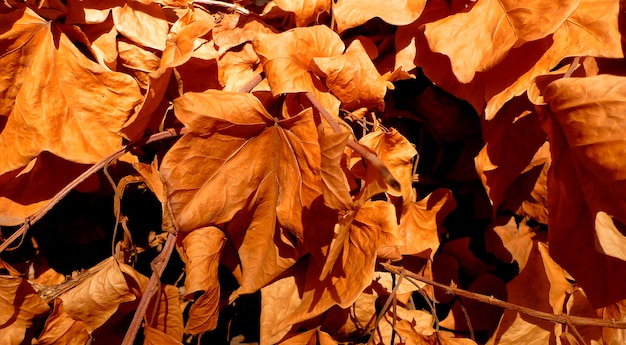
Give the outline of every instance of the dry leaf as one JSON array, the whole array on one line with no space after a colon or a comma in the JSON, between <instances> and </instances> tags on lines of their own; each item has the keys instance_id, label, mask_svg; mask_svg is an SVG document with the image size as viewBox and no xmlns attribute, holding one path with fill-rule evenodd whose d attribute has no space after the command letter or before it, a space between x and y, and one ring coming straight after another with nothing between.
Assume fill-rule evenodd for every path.
<instances>
[{"instance_id":1,"label":"dry leaf","mask_svg":"<svg viewBox=\"0 0 626 345\"><path fill-rule=\"evenodd\" d=\"M355 110L364 107L382 110L384 107L384 97L388 87L393 89L393 85L382 78L379 74L360 41L357 39L350 44L343 55L327 57L314 57L311 61L311 68L318 75L324 78L325 84L330 90L342 103L342 107L348 110Z\"/></svg>"},{"instance_id":2,"label":"dry leaf","mask_svg":"<svg viewBox=\"0 0 626 345\"><path fill-rule=\"evenodd\" d=\"M625 104L623 89L626 85L626 78L600 74L595 77L561 79L549 84L543 94L550 109L543 124L550 140L553 162L548 177L550 219L549 224L550 253L576 280L583 287L593 306L603 306L626 298L624 282L612 279L626 268L626 262L597 251L594 245L597 231L607 231L601 228L594 230L596 214L601 211L612 216L622 224L626 221L626 213L623 208L624 202L624 163L620 158L625 149L623 142L624 120L623 111Z\"/></svg>"},{"instance_id":3,"label":"dry leaf","mask_svg":"<svg viewBox=\"0 0 626 345\"><path fill-rule=\"evenodd\" d=\"M331 11L331 0L274 0L274 4L284 11L294 13L295 17L296 26L306 26L313 22L315 22L322 13Z\"/></svg>"},{"instance_id":4,"label":"dry leaf","mask_svg":"<svg viewBox=\"0 0 626 345\"><path fill-rule=\"evenodd\" d=\"M86 343L90 336L83 322L72 319L65 311L63 307L63 301L60 299L54 299L54 308L51 315L47 319L43 330L41 334L38 338L38 344L45 345L60 345L64 344L71 345L83 345Z\"/></svg>"},{"instance_id":5,"label":"dry leaf","mask_svg":"<svg viewBox=\"0 0 626 345\"><path fill-rule=\"evenodd\" d=\"M341 33L346 30L360 25L365 23L372 18L378 17L390 24L398 26L409 24L417 19L422 12L426 4L425 0L414 1L400 0L391 0L381 7L379 2L374 1L340 0L333 6L333 15L337 24L337 31Z\"/></svg>"},{"instance_id":6,"label":"dry leaf","mask_svg":"<svg viewBox=\"0 0 626 345\"><path fill-rule=\"evenodd\" d=\"M49 311L48 305L35 291L25 279L6 276L0 276L0 284L2 288L0 291L0 325L2 325L2 332L0 332L0 343L10 345L20 345L25 338L26 332L30 327L34 318Z\"/></svg>"},{"instance_id":7,"label":"dry leaf","mask_svg":"<svg viewBox=\"0 0 626 345\"><path fill-rule=\"evenodd\" d=\"M132 41L143 46L163 51L166 45L168 26L165 16L160 5L153 3L129 2L120 7L116 7L112 8L111 12L117 31Z\"/></svg>"}]
</instances>

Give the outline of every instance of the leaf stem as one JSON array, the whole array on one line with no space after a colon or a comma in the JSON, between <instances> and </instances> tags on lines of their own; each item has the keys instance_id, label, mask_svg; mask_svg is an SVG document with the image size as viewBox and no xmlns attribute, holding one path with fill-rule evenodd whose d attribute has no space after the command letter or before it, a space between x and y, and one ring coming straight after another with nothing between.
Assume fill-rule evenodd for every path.
<instances>
[{"instance_id":1,"label":"leaf stem","mask_svg":"<svg viewBox=\"0 0 626 345\"><path fill-rule=\"evenodd\" d=\"M447 291L453 294L504 308L520 313L528 315L537 318L561 324L587 326L593 326L620 329L626 329L626 322L585 317L573 316L562 314L558 315L544 312L500 300L494 297L476 293L446 285L431 280L407 270L402 267L392 265L385 263L380 263L387 271L398 274L404 272L405 276Z\"/></svg>"},{"instance_id":2,"label":"leaf stem","mask_svg":"<svg viewBox=\"0 0 626 345\"><path fill-rule=\"evenodd\" d=\"M0 254L16 240L22 236L24 236L30 227L44 216L72 190L89 177L97 172L104 167L122 156L129 151L135 150L142 146L170 138L176 137L186 133L187 128L177 129L172 129L157 133L130 143L105 157L97 163L92 166L68 184L51 199L43 208L26 218L23 225L0 245Z\"/></svg>"}]
</instances>

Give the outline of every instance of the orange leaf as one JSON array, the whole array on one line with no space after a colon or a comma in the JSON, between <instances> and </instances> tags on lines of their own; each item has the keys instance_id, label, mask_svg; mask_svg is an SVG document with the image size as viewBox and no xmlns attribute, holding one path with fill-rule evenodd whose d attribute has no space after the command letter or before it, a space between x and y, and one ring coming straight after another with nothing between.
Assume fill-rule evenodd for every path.
<instances>
[{"instance_id":1,"label":"orange leaf","mask_svg":"<svg viewBox=\"0 0 626 345\"><path fill-rule=\"evenodd\" d=\"M626 108L626 78L608 75L601 75L594 77L560 79L549 84L543 93L549 108L543 124L550 140L553 164L548 176L549 206L550 213L549 228L550 253L577 281L583 287L593 306L603 306L626 298L626 281L613 279L626 269L626 261L598 251L593 243L599 243L604 234L598 234L609 230L597 221L600 211L612 216L617 223L626 224L624 173L626 166L621 157L626 147L623 140L626 129L626 118L623 113Z\"/></svg>"},{"instance_id":2,"label":"orange leaf","mask_svg":"<svg viewBox=\"0 0 626 345\"><path fill-rule=\"evenodd\" d=\"M163 74L169 68L178 67L190 59L195 49L199 47L201 42L197 39L207 34L215 25L215 20L211 17L196 20L193 10L188 10L187 14L180 18L173 26L168 36L165 48L162 53L159 69L151 75L156 78ZM217 57L217 51L214 56Z\"/></svg>"},{"instance_id":3,"label":"orange leaf","mask_svg":"<svg viewBox=\"0 0 626 345\"><path fill-rule=\"evenodd\" d=\"M261 61L254 51L250 43L246 43L240 50L232 50L225 53L218 61L218 67L219 79L224 91L238 91L248 83L258 72L258 67Z\"/></svg>"},{"instance_id":4,"label":"orange leaf","mask_svg":"<svg viewBox=\"0 0 626 345\"><path fill-rule=\"evenodd\" d=\"M91 333L102 325L117 311L120 304L125 302L134 301L137 297L129 287L117 261L113 258L110 258L97 265L97 268L91 268L97 272L80 282L82 283L60 296L66 313L73 319L84 323L88 332Z\"/></svg>"},{"instance_id":5,"label":"orange leaf","mask_svg":"<svg viewBox=\"0 0 626 345\"><path fill-rule=\"evenodd\" d=\"M273 95L278 95L283 93L310 92L318 99L331 114L337 114L339 105L335 97L325 92L322 82L312 72L311 59L318 57L328 57L341 55L344 50L344 44L338 35L326 26L319 25L314 27L297 28L278 34L257 34L253 41L253 47L260 58Z\"/></svg>"},{"instance_id":6,"label":"orange leaf","mask_svg":"<svg viewBox=\"0 0 626 345\"><path fill-rule=\"evenodd\" d=\"M408 203L411 199L413 175L412 175L413 159L417 153L415 147L401 134L397 130L392 128L390 131L376 131L362 137L358 142L373 150L381 160L389 169L392 174L400 183L401 187L401 191L391 189L387 191L390 195L403 197L403 202Z\"/></svg>"},{"instance_id":7,"label":"orange leaf","mask_svg":"<svg viewBox=\"0 0 626 345\"><path fill-rule=\"evenodd\" d=\"M134 1L131 2L125 3L123 7L114 7L111 11L114 23L118 31L127 38L136 43L146 47L161 50L165 50L168 30L168 24L160 5L155 3L145 4Z\"/></svg>"},{"instance_id":8,"label":"orange leaf","mask_svg":"<svg viewBox=\"0 0 626 345\"><path fill-rule=\"evenodd\" d=\"M86 58L55 25L44 21L29 10L3 15L0 21L5 25L12 26L12 30L4 30L0 38L11 50L0 58L0 72L4 77L0 83L0 93L6 95L0 102L0 113L9 115L0 136L0 150L5 153L0 160L0 175L23 167L42 151L48 151L62 158L81 163L94 163L121 146L122 139L117 133L128 117L133 113L135 105L139 103L141 96L134 80L127 75L108 71ZM28 66L18 63L25 59L29 61ZM19 141L21 146L16 150L14 144Z\"/></svg>"},{"instance_id":9,"label":"orange leaf","mask_svg":"<svg viewBox=\"0 0 626 345\"><path fill-rule=\"evenodd\" d=\"M316 21L320 15L325 12L329 12L331 7L331 0L274 0L277 6L284 11L294 13L296 25L302 27Z\"/></svg>"},{"instance_id":10,"label":"orange leaf","mask_svg":"<svg viewBox=\"0 0 626 345\"><path fill-rule=\"evenodd\" d=\"M32 324L32 319L39 315L48 312L49 308L46 302L40 297L25 279L6 276L0 276L0 285L3 287L0 290L0 325L2 325L2 332L0 332L0 343L10 345L17 345L21 344L25 337L26 331Z\"/></svg>"},{"instance_id":11,"label":"orange leaf","mask_svg":"<svg viewBox=\"0 0 626 345\"><path fill-rule=\"evenodd\" d=\"M38 338L38 344L45 345L60 345L64 344L71 345L83 345L86 343L90 336L83 322L72 319L65 311L63 305L63 301L60 299L54 299L54 308L51 315L47 319L43 330L41 334Z\"/></svg>"},{"instance_id":12,"label":"orange leaf","mask_svg":"<svg viewBox=\"0 0 626 345\"><path fill-rule=\"evenodd\" d=\"M329 334L318 329L311 329L311 330L291 336L282 341L276 344L285 345L337 345L337 343Z\"/></svg>"},{"instance_id":13,"label":"orange leaf","mask_svg":"<svg viewBox=\"0 0 626 345\"><path fill-rule=\"evenodd\" d=\"M319 172L321 152L317 140L317 131L310 108L289 119L279 120L272 118L253 95L210 90L201 94L188 93L175 101L174 105L177 116L192 132L184 135L166 154L161 167L161 174L169 194L169 201L180 231L191 231L200 227L230 222L226 228L239 250L244 277L240 293L255 291L291 265L298 256L290 237L302 238L304 225L308 221L305 212L322 193ZM257 244L266 243L266 247Z\"/></svg>"},{"instance_id":14,"label":"orange leaf","mask_svg":"<svg viewBox=\"0 0 626 345\"><path fill-rule=\"evenodd\" d=\"M415 255L426 258L432 258L438 249L440 244L439 235L444 232L442 225L443 221L452 210L457 206L450 190L445 189L438 189L419 201L408 204L403 212L400 222L400 230L405 244L399 249L402 255Z\"/></svg>"},{"instance_id":15,"label":"orange leaf","mask_svg":"<svg viewBox=\"0 0 626 345\"><path fill-rule=\"evenodd\" d=\"M193 303L189 312L189 317L186 328L186 333L193 334L199 334L214 329L217 325L217 319L219 308L220 287L218 277L218 268L221 251L226 239L222 231L214 227L204 227L191 232L185 236L182 242L182 257L186 264L185 295L186 299L192 299L199 293L203 294Z\"/></svg>"},{"instance_id":16,"label":"orange leaf","mask_svg":"<svg viewBox=\"0 0 626 345\"><path fill-rule=\"evenodd\" d=\"M546 135L541 129L541 125L538 116L533 110L533 105L524 97L518 97L501 109L497 117L492 120L483 123L483 138L485 146L475 159L476 169L491 200L494 214L497 213L502 202L507 194L507 190L511 185L532 162L535 155L546 140ZM518 195L520 204L525 195Z\"/></svg>"},{"instance_id":17,"label":"orange leaf","mask_svg":"<svg viewBox=\"0 0 626 345\"><path fill-rule=\"evenodd\" d=\"M359 40L354 40L348 47L343 55L327 57L314 57L311 62L311 67L314 72L324 78L326 85L330 90L342 103L343 108L350 110L355 110L362 107L375 108L381 110L384 108L384 97L388 87L393 88L393 85L387 82L382 78Z\"/></svg>"},{"instance_id":18,"label":"orange leaf","mask_svg":"<svg viewBox=\"0 0 626 345\"><path fill-rule=\"evenodd\" d=\"M340 33L346 30L360 25L365 23L372 18L378 17L390 24L397 26L409 24L417 19L423 11L426 4L425 0L414 1L408 0L390 0L383 6L376 1L346 0L339 0L333 7L333 14L337 24L337 29Z\"/></svg>"},{"instance_id":19,"label":"orange leaf","mask_svg":"<svg viewBox=\"0 0 626 345\"><path fill-rule=\"evenodd\" d=\"M578 6L578 1L564 0L548 2L537 0L527 1L522 4L518 2L509 0L485 0L477 2L469 12L456 14L435 22L425 25L425 33L432 51L444 54L450 57L453 72L460 82L466 83L472 80L476 72L488 70L503 59L510 49L528 42L543 38L557 30L560 26Z\"/></svg>"},{"instance_id":20,"label":"orange leaf","mask_svg":"<svg viewBox=\"0 0 626 345\"><path fill-rule=\"evenodd\" d=\"M213 41L218 48L218 52L220 56L230 49L253 40L256 35L261 34L272 34L273 32L270 28L260 21L251 16L242 16L236 13L231 14L227 14L215 27L212 32Z\"/></svg>"},{"instance_id":21,"label":"orange leaf","mask_svg":"<svg viewBox=\"0 0 626 345\"><path fill-rule=\"evenodd\" d=\"M320 268L315 261L310 261L302 294L302 302L295 311L276 326L274 330L280 330L302 321L310 319L322 313L335 305L345 308L353 304L359 295L371 282L377 255L378 248L385 245L397 245L401 243L399 238L394 205L383 201L370 201L360 208L351 224L348 236L344 241L339 243L340 253L329 274L320 281Z\"/></svg>"}]
</instances>

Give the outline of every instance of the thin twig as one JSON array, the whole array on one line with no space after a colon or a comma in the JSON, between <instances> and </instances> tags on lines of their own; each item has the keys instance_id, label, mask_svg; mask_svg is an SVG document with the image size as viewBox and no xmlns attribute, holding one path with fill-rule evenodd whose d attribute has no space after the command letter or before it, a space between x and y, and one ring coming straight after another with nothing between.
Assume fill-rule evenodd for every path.
<instances>
[{"instance_id":1,"label":"thin twig","mask_svg":"<svg viewBox=\"0 0 626 345\"><path fill-rule=\"evenodd\" d=\"M27 218L22 226L8 238L4 242L0 244L0 254L9 246L17 239L26 234L27 230L44 216L72 190L89 177L97 172L105 166L124 155L128 150L135 150L145 145L167 139L179 136L187 132L186 128L175 130L173 129L158 133L129 144L121 148L105 157L100 161L89 168L67 185L52 198L44 207Z\"/></svg>"},{"instance_id":2,"label":"thin twig","mask_svg":"<svg viewBox=\"0 0 626 345\"><path fill-rule=\"evenodd\" d=\"M213 6L215 6L227 8L238 13L246 16L250 15L250 11L249 10L238 5L221 1L213 0L194 0L193 3L198 3Z\"/></svg>"},{"instance_id":3,"label":"thin twig","mask_svg":"<svg viewBox=\"0 0 626 345\"><path fill-rule=\"evenodd\" d=\"M172 233L168 233L168 236L162 251L152 262L153 272L135 313L132 321L123 340L122 345L132 345L136 337L138 331L141 327L142 321L145 315L152 297L159 289L160 283L160 278L169 260L175 246L177 236Z\"/></svg>"},{"instance_id":4,"label":"thin twig","mask_svg":"<svg viewBox=\"0 0 626 345\"><path fill-rule=\"evenodd\" d=\"M459 299L459 303L462 311L463 312L470 335L470 339L475 341L475 336L470 317L466 307L465 306L462 299Z\"/></svg>"},{"instance_id":5,"label":"thin twig","mask_svg":"<svg viewBox=\"0 0 626 345\"><path fill-rule=\"evenodd\" d=\"M392 301L396 297L397 291L401 284L403 279L408 271L405 270L404 272L399 272L399 277L395 287L393 289L386 302L377 317L374 325L375 329L378 329L378 324L380 320L387 311L388 308ZM368 344L372 344L376 331L374 331L370 337L370 338L367 343Z\"/></svg>"},{"instance_id":6,"label":"thin twig","mask_svg":"<svg viewBox=\"0 0 626 345\"><path fill-rule=\"evenodd\" d=\"M421 294L432 313L431 314L433 317L434 322L436 331L439 331L439 328L440 320L438 319L434 303L429 297L422 287L417 284L414 280L407 276L406 279L418 289L417 291Z\"/></svg>"},{"instance_id":7,"label":"thin twig","mask_svg":"<svg viewBox=\"0 0 626 345\"><path fill-rule=\"evenodd\" d=\"M433 286L447 291L453 294L504 308L540 319L562 324L586 326L594 326L619 329L626 329L626 322L593 318L574 316L563 314L558 315L544 312L503 301L494 297L476 293L446 285L431 280L400 267L384 263L380 263L386 270L393 273L400 273L404 272L406 276Z\"/></svg>"}]
</instances>

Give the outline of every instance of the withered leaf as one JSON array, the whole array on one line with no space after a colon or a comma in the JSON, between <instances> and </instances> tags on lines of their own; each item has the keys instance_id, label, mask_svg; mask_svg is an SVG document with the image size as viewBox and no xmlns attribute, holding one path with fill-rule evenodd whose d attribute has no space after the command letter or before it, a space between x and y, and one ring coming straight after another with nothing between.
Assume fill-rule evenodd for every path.
<instances>
[{"instance_id":1,"label":"withered leaf","mask_svg":"<svg viewBox=\"0 0 626 345\"><path fill-rule=\"evenodd\" d=\"M25 279L6 276L0 276L0 285L3 287L0 290L0 325L2 325L2 332L0 332L0 343L10 345L20 345L25 338L26 330L31 326L33 318L49 311L49 308L45 301L40 297Z\"/></svg>"},{"instance_id":2,"label":"withered leaf","mask_svg":"<svg viewBox=\"0 0 626 345\"><path fill-rule=\"evenodd\" d=\"M63 344L74 345L84 345L89 338L89 334L83 322L72 319L65 311L63 307L63 301L60 299L54 299L54 308L51 315L47 318L44 329L38 339L38 344L47 345L59 345Z\"/></svg>"},{"instance_id":3,"label":"withered leaf","mask_svg":"<svg viewBox=\"0 0 626 345\"><path fill-rule=\"evenodd\" d=\"M286 345L337 345L337 343L329 334L318 329L311 329L311 330L291 336L277 344Z\"/></svg>"},{"instance_id":4,"label":"withered leaf","mask_svg":"<svg viewBox=\"0 0 626 345\"><path fill-rule=\"evenodd\" d=\"M125 302L134 301L137 297L129 287L117 261L112 257L97 265L97 268L91 268L96 272L84 280L77 286L61 295L60 298L62 300L65 311L72 319L83 322L88 332L91 333L105 323L118 309L120 305Z\"/></svg>"},{"instance_id":5,"label":"withered leaf","mask_svg":"<svg viewBox=\"0 0 626 345\"><path fill-rule=\"evenodd\" d=\"M425 0L414 1L400 0L392 0L383 6L379 3L375 1L339 0L333 7L333 15L337 24L337 29L340 33L346 30L360 25L365 23L372 18L378 17L390 24L398 26L409 24L417 19L423 11L426 4Z\"/></svg>"},{"instance_id":6,"label":"withered leaf","mask_svg":"<svg viewBox=\"0 0 626 345\"><path fill-rule=\"evenodd\" d=\"M466 83L472 80L476 72L487 70L502 60L511 48L522 45L523 43L540 39L556 31L560 26L578 6L578 1L564 0L547 3L542 1L527 1L522 4L514 1L487 0L478 2L469 12L456 14L426 25L425 33L432 51L444 54L450 57L454 74L460 82Z\"/></svg>"},{"instance_id":7,"label":"withered leaf","mask_svg":"<svg viewBox=\"0 0 626 345\"><path fill-rule=\"evenodd\" d=\"M336 114L339 108L339 104L335 97L326 92L323 84L312 72L311 63L313 58L339 56L344 52L344 44L336 33L325 26L319 25L305 28L297 28L278 34L257 34L253 41L253 46L261 61L273 94L278 95L283 93L306 92L312 92L315 96L331 114Z\"/></svg>"},{"instance_id":8,"label":"withered leaf","mask_svg":"<svg viewBox=\"0 0 626 345\"><path fill-rule=\"evenodd\" d=\"M342 103L342 107L348 110L355 110L364 107L373 108L382 110L384 107L384 97L388 87L393 89L393 85L382 78L375 67L360 41L357 39L350 44L343 55L327 57L314 57L311 62L311 67L315 73L324 78L325 84L330 90Z\"/></svg>"},{"instance_id":9,"label":"withered leaf","mask_svg":"<svg viewBox=\"0 0 626 345\"><path fill-rule=\"evenodd\" d=\"M284 11L294 13L295 17L296 26L305 26L317 20L320 15L325 12L329 12L331 7L331 0L274 0L277 6Z\"/></svg>"},{"instance_id":10,"label":"withered leaf","mask_svg":"<svg viewBox=\"0 0 626 345\"><path fill-rule=\"evenodd\" d=\"M134 80L129 75L107 71L102 67L86 58L55 25L46 22L28 9L1 16L2 27L0 39L9 52L0 58L0 73L4 76L0 85L0 93L5 95L0 102L0 113L9 115L0 137L0 147L4 153L0 159L0 175L24 166L42 151L47 151L71 161L82 163L94 163L121 146L122 138L117 133L128 117L133 114L135 105L140 102L141 96ZM19 150L15 147L16 141L20 143ZM96 141L89 138L98 137Z\"/></svg>"},{"instance_id":11,"label":"withered leaf","mask_svg":"<svg viewBox=\"0 0 626 345\"><path fill-rule=\"evenodd\" d=\"M146 47L161 50L165 50L168 30L168 24L160 5L156 3L143 3L134 1L123 4L123 6L115 7L111 10L112 15L117 31L129 39L136 43Z\"/></svg>"},{"instance_id":12,"label":"withered leaf","mask_svg":"<svg viewBox=\"0 0 626 345\"><path fill-rule=\"evenodd\" d=\"M626 262L600 252L595 247L597 232L608 230L595 227L598 212L604 212L623 224L626 220L626 214L624 210L625 168L621 157L626 149L624 143L625 119L623 110L626 106L623 90L626 86L626 78L606 74L593 77L560 79L549 84L543 93L549 108L543 124L550 140L553 163L548 175L549 205L550 214L549 227L550 252L554 259L568 271L583 288L593 306L603 306L626 298L624 281L612 279L626 268Z\"/></svg>"},{"instance_id":13,"label":"withered leaf","mask_svg":"<svg viewBox=\"0 0 626 345\"><path fill-rule=\"evenodd\" d=\"M444 231L442 224L444 220L450 212L456 208L456 203L450 190L444 189L438 189L433 192L418 202L413 202L407 205L401 217L399 229L404 242L404 245L399 248L402 255L416 255L427 258L432 258L439 247L440 243L439 237Z\"/></svg>"},{"instance_id":14,"label":"withered leaf","mask_svg":"<svg viewBox=\"0 0 626 345\"><path fill-rule=\"evenodd\" d=\"M217 316L219 309L220 286L218 278L218 268L221 251L226 239L222 231L214 227L204 227L188 233L182 241L182 256L186 266L185 293L186 298L193 299L198 293L202 294L194 303L189 312L189 318L185 331L190 334L199 334L214 329L217 325Z\"/></svg>"},{"instance_id":15,"label":"withered leaf","mask_svg":"<svg viewBox=\"0 0 626 345\"><path fill-rule=\"evenodd\" d=\"M180 230L191 231L204 226L217 225L230 222L226 229L239 249L245 280L241 291L255 291L292 264L297 255L289 237L302 238L304 224L303 209L309 208L322 193L319 171L321 153L317 139L317 131L310 108L299 115L285 120L274 120L253 95L211 90L203 93L188 93L174 101L176 116L192 131L183 136L166 154L161 169L161 175L165 183L173 213ZM276 245L288 247L279 250Z\"/></svg>"},{"instance_id":16,"label":"withered leaf","mask_svg":"<svg viewBox=\"0 0 626 345\"><path fill-rule=\"evenodd\" d=\"M362 207L358 211L350 226L348 236L342 242L337 241L340 254L334 254L337 258L333 265L326 265L324 269L333 268L320 282L321 267L311 260L306 275L306 282L302 291L302 302L295 311L274 328L278 330L318 315L335 305L346 308L352 304L366 287L370 285L374 271L378 247L385 245L400 245L400 241L395 216L395 209L392 204L382 201L369 201Z\"/></svg>"}]
</instances>

